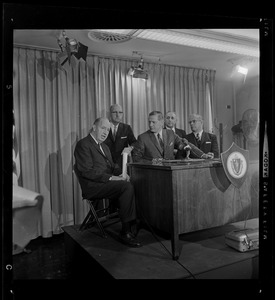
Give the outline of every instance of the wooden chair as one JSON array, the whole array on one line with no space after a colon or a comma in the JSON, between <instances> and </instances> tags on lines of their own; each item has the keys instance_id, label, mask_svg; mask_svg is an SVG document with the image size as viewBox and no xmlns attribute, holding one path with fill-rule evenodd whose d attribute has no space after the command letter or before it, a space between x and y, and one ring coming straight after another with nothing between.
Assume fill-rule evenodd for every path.
<instances>
[{"instance_id":1,"label":"wooden chair","mask_svg":"<svg viewBox=\"0 0 275 300\"><path fill-rule=\"evenodd\" d=\"M107 235L102 224L106 221L110 219L117 219L111 224L118 222L119 220L118 215L118 211L111 212L110 208L111 208L109 199L104 198L100 199L92 199L94 200L83 198L82 200L87 202L89 205L89 211L83 221L79 228L80 232L86 229L91 227L96 224L100 230L102 237L107 238ZM74 167L74 171L79 183L79 176L77 172L75 165Z\"/></svg>"}]
</instances>

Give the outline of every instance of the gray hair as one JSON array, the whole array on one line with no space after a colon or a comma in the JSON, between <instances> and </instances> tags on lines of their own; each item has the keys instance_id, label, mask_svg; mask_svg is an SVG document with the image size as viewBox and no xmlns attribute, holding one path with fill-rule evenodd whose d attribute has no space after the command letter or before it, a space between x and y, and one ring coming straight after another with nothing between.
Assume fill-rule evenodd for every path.
<instances>
[{"instance_id":1,"label":"gray hair","mask_svg":"<svg viewBox=\"0 0 275 300\"><path fill-rule=\"evenodd\" d=\"M149 116L156 115L158 116L158 120L162 120L164 118L162 112L158 111L153 111L149 113Z\"/></svg>"},{"instance_id":2,"label":"gray hair","mask_svg":"<svg viewBox=\"0 0 275 300\"><path fill-rule=\"evenodd\" d=\"M203 119L201 115L199 114L194 113L189 115L189 120L195 120L193 119L198 120L199 120L203 122Z\"/></svg>"}]
</instances>

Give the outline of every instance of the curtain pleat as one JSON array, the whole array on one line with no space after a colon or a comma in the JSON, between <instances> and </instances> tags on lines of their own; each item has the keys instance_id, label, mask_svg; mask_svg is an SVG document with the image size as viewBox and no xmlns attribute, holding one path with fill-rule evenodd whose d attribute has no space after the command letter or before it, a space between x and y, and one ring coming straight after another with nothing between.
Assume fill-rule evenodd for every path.
<instances>
[{"instance_id":1,"label":"curtain pleat","mask_svg":"<svg viewBox=\"0 0 275 300\"><path fill-rule=\"evenodd\" d=\"M178 118L177 127L184 129L189 133L188 114L195 112L204 115L206 110L206 73L208 77L209 90L214 116L215 112L214 91L215 71L185 67L167 65L156 63L145 63L144 68L148 70L149 80L136 79L127 75L129 69L134 63L130 60L125 60L114 58L105 58L89 55L85 61L81 60L75 62L62 68L58 62L58 52L14 47L14 113L20 154L21 172L19 183L23 187L42 194L44 198L41 221L37 232L37 236L49 237L62 231L62 226L80 224L83 220L88 211L88 207L82 200L80 187L73 171L74 157L73 153L77 141L87 135L95 119L101 116L108 116L110 104L117 103L122 105L124 112L124 122L130 124L136 137L148 129L148 115L152 110L169 111L176 111Z\"/></svg>"}]
</instances>

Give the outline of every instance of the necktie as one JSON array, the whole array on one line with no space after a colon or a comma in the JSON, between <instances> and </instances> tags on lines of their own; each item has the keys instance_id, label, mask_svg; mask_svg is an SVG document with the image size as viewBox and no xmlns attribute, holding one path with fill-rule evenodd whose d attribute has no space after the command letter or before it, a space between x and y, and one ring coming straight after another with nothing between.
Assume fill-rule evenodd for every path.
<instances>
[{"instance_id":1,"label":"necktie","mask_svg":"<svg viewBox=\"0 0 275 300\"><path fill-rule=\"evenodd\" d=\"M196 133L196 141L199 148L200 146L200 137L199 133Z\"/></svg>"},{"instance_id":2,"label":"necktie","mask_svg":"<svg viewBox=\"0 0 275 300\"><path fill-rule=\"evenodd\" d=\"M117 130L117 126L114 126L113 135L114 140L115 139Z\"/></svg>"},{"instance_id":3,"label":"necktie","mask_svg":"<svg viewBox=\"0 0 275 300\"><path fill-rule=\"evenodd\" d=\"M101 146L102 145L98 143L99 148L105 157L105 154Z\"/></svg>"},{"instance_id":4,"label":"necktie","mask_svg":"<svg viewBox=\"0 0 275 300\"><path fill-rule=\"evenodd\" d=\"M157 135L159 143L163 151L164 147L164 144L159 133Z\"/></svg>"}]
</instances>

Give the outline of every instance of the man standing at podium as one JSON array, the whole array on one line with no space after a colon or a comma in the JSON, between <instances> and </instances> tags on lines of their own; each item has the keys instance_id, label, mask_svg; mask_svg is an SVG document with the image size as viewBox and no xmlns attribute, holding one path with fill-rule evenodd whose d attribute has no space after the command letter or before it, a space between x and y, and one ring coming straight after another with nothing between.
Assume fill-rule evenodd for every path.
<instances>
[{"instance_id":1,"label":"man standing at podium","mask_svg":"<svg viewBox=\"0 0 275 300\"><path fill-rule=\"evenodd\" d=\"M133 162L150 162L154 159L163 159L170 160L175 159L174 154L174 147L177 149L182 149L183 152L185 152L184 148L189 145L191 149L190 152L196 157L201 158L204 154L203 152L183 138L183 139L176 135L172 130L164 129L164 119L163 114L159 111L152 111L149 115L148 120L149 126L149 130L143 133L138 136L138 140L132 151Z\"/></svg>"},{"instance_id":2,"label":"man standing at podium","mask_svg":"<svg viewBox=\"0 0 275 300\"><path fill-rule=\"evenodd\" d=\"M186 138L189 142L193 144L197 147L210 158L219 158L219 149L216 135L212 134L213 133L205 132L203 129L203 119L201 115L197 114L191 114L189 117L189 122L192 133L188 134ZM178 151L177 155L176 156L177 159L181 159L185 157L185 155L184 151ZM195 157L191 151L190 158L195 158Z\"/></svg>"}]
</instances>

